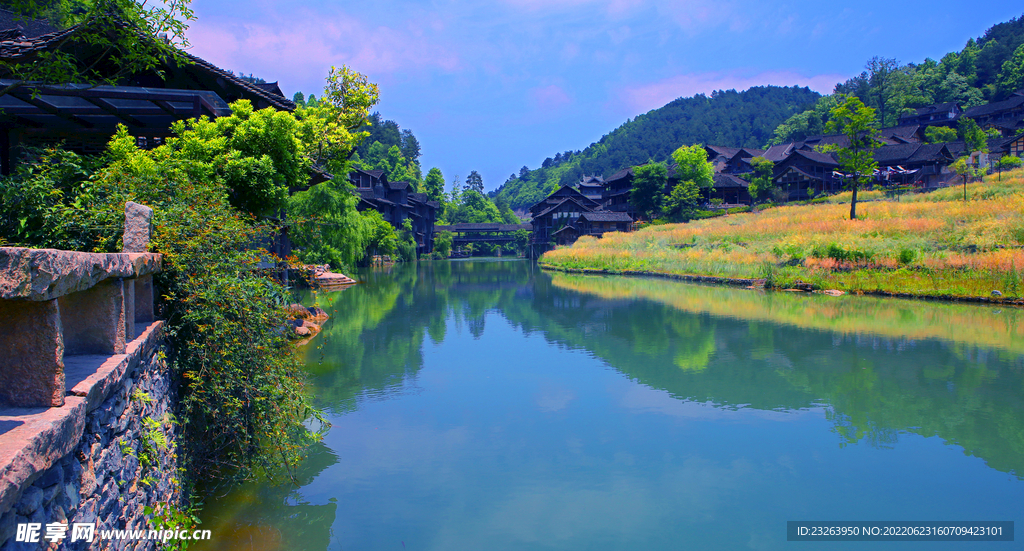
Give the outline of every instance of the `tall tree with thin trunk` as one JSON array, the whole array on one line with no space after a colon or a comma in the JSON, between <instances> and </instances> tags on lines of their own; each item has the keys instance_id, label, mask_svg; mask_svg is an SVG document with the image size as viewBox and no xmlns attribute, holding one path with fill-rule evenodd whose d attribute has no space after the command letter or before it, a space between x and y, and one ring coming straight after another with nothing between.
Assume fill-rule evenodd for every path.
<instances>
[{"instance_id":1,"label":"tall tree with thin trunk","mask_svg":"<svg viewBox=\"0 0 1024 551\"><path fill-rule=\"evenodd\" d=\"M877 100L879 108L879 121L882 127L886 126L885 113L886 115L886 107L892 94L893 81L899 66L897 60L893 58L886 58L875 56L865 66L869 76L869 83L874 92L877 96Z\"/></svg>"},{"instance_id":2,"label":"tall tree with thin trunk","mask_svg":"<svg viewBox=\"0 0 1024 551\"><path fill-rule=\"evenodd\" d=\"M874 151L881 145L876 138L878 132L874 109L866 106L856 96L847 96L840 104L831 111L832 119L827 126L829 133L843 133L848 139L849 143L847 147L836 148L841 168L848 174L847 186L852 192L850 220L856 219L856 208L858 188L863 184L870 182L878 165L873 156Z\"/></svg>"}]
</instances>

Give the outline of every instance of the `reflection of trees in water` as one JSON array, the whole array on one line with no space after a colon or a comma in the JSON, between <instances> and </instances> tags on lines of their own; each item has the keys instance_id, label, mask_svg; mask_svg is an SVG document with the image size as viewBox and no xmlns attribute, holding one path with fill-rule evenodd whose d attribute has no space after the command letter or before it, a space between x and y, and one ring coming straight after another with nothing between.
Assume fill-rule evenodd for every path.
<instances>
[{"instance_id":1,"label":"reflection of trees in water","mask_svg":"<svg viewBox=\"0 0 1024 551\"><path fill-rule=\"evenodd\" d=\"M761 409L797 409L823 401L842 445L863 441L881 447L896 445L900 431L940 437L984 459L992 468L1024 476L1024 356L973 344L797 328L790 324L773 324L763 317L750 321L741 320L745 312L736 309L731 317L708 316L704 307L696 313L654 300L646 300L638 281L653 285L674 285L679 293L702 292L705 288L676 283L612 278L575 278L570 289L538 284L537 323L549 322L544 330L550 339L587 349L630 377L678 397L724 405L746 404ZM877 312L877 319L912 319L915 331L930 332L920 321L926 318L943 325L942 310L925 303L917 314ZM710 335L715 345L701 371L679 369L678 354L693 354L683 363L698 367L706 356L701 345ZM795 308L790 294L771 295L771 309L786 313L788 323ZM720 299L748 300L749 290L714 289ZM569 302L581 305L570 310L558 306ZM587 294L587 283L593 281L594 295ZM872 307L885 308L882 300Z\"/></svg>"},{"instance_id":2,"label":"reflection of trees in water","mask_svg":"<svg viewBox=\"0 0 1024 551\"><path fill-rule=\"evenodd\" d=\"M419 266L399 264L386 271L368 271L358 275L366 284L319 297L319 302L332 317L307 354L307 365L312 376L316 403L327 412L355 409L358 398L384 397L415 385L416 375L423 365L422 348L425 335L435 343L443 342L451 324L457 331L466 328L476 339L483 335L485 315L528 283L531 269L526 262L421 262Z\"/></svg>"},{"instance_id":3,"label":"reflection of trees in water","mask_svg":"<svg viewBox=\"0 0 1024 551\"><path fill-rule=\"evenodd\" d=\"M760 297L748 291L627 278L572 278L570 287L524 262L435 262L395 267L389 275L363 275L373 282L327 297L333 319L325 329L321 349L309 352L318 403L329 410L353 409L359 396L385 396L413 385L422 363L423 338L440 344L453 329L481 337L487 312L498 312L525 334L541 332L549 342L595 355L634 380L684 399L730 407L750 407L769 410L801 409L824 403L842 444L864 442L879 446L894 446L901 431L937 436L985 459L994 469L1024 473L1024 362L1019 354L982 345L900 336L893 326L873 333L860 330L873 319L885 324L908 320L911 335L942 334L954 320L978 320L978 313L920 303L920 312L903 302L872 301L870 307L808 303L808 297L777 293ZM814 328L797 328L803 311ZM894 303L895 313L883 310ZM783 323L772 321L777 312Z\"/></svg>"},{"instance_id":4,"label":"reflection of trees in water","mask_svg":"<svg viewBox=\"0 0 1024 551\"><path fill-rule=\"evenodd\" d=\"M262 483L249 483L233 490L226 496L213 500L204 508L202 529L210 529L215 539L196 543L195 548L199 551L250 549L270 551L289 551L299 545L304 549L327 549L332 538L332 527L336 518L337 503L313 504L302 500L298 488L308 485L326 469L337 462L335 455L321 443L312 446L306 459L294 473L296 485L289 482L273 485Z\"/></svg>"}]
</instances>

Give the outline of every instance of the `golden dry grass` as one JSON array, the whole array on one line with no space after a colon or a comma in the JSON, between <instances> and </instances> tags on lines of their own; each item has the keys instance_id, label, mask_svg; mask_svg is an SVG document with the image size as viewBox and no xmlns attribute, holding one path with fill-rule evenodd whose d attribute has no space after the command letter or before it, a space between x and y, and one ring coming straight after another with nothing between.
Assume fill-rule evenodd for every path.
<instances>
[{"instance_id":1,"label":"golden dry grass","mask_svg":"<svg viewBox=\"0 0 1024 551\"><path fill-rule=\"evenodd\" d=\"M818 287L867 292L880 291L924 295L989 296L994 289L1015 298L1024 294L1020 273L1024 265L1024 171L1017 171L968 185L969 202L963 202L963 187L948 188L927 194L904 195L899 201L880 199L858 205L860 220L848 220L849 204L833 203L772 208L758 213L740 214L682 224L652 226L634 233L613 233L601 239L583 237L573 246L550 251L541 258L542 265L562 269L583 269L763 279L783 287L801 279Z\"/></svg>"}]
</instances>

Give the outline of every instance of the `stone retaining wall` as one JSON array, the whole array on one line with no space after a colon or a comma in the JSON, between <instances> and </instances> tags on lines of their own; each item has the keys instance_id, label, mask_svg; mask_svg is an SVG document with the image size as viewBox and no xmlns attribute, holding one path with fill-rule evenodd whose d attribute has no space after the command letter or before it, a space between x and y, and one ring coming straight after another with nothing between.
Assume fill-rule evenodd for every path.
<instances>
[{"instance_id":1,"label":"stone retaining wall","mask_svg":"<svg viewBox=\"0 0 1024 551\"><path fill-rule=\"evenodd\" d=\"M174 417L176 394L163 351L163 322L153 319L153 274L161 270L161 255L146 253L151 209L132 203L126 204L125 253L99 254L52 250L0 247L0 551L27 549L156 549L157 543L135 533L134 537L104 537L107 530L148 530L154 526L143 508L180 505Z\"/></svg>"},{"instance_id":2,"label":"stone retaining wall","mask_svg":"<svg viewBox=\"0 0 1024 551\"><path fill-rule=\"evenodd\" d=\"M118 549L146 550L158 548L156 542L137 539L101 539L102 530L148 530L153 528L143 508L169 502L180 506L174 418L170 415L177 396L163 354L162 321L139 326L140 336L127 346L126 354L107 357L87 356L67 362L99 364L93 376L74 387L61 408L33 408L33 414L0 409L0 425L19 421L23 424L0 435L0 456L10 460L2 480L3 502L13 502L0 518L0 550L43 549ZM38 543L16 542L18 525L28 526L31 522L41 525ZM63 524L68 528L63 540L51 543L45 539L47 523ZM75 523L94 527L92 541L72 541L72 529ZM21 450L12 455L9 449L12 443Z\"/></svg>"}]
</instances>

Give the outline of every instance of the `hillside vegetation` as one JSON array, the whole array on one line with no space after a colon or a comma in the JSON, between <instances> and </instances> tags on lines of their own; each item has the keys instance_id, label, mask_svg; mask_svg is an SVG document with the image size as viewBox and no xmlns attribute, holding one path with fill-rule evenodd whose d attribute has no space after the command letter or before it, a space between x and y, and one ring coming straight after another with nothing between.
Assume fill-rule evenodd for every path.
<instances>
[{"instance_id":1,"label":"hillside vegetation","mask_svg":"<svg viewBox=\"0 0 1024 551\"><path fill-rule=\"evenodd\" d=\"M713 92L710 97L702 94L686 98L680 98L625 123L582 151L568 151L545 160L540 168L531 170L524 166L517 175L512 175L492 196L505 201L514 209L525 209L541 200L562 185L575 185L585 175L609 176L622 168L645 163L649 160L663 161L682 144L709 143L759 147L768 141L777 126L791 116L810 108L822 96L808 88L792 87L760 86L740 92L733 90Z\"/></svg>"},{"instance_id":2,"label":"hillside vegetation","mask_svg":"<svg viewBox=\"0 0 1024 551\"><path fill-rule=\"evenodd\" d=\"M1019 170L998 178L994 175L967 187L969 201L963 202L963 187L948 188L927 194L902 196L901 200L879 199L863 203L863 218L849 221L846 204L834 203L771 208L758 213L740 214L689 223L652 226L633 233L612 233L603 238L581 237L574 246L549 251L540 260L544 267L568 270L621 272L628 271L684 276L704 276L763 280L767 287L788 288L804 282L817 289L834 289L858 293L905 293L918 296L955 297L988 297L998 290L1004 299L1024 297L1021 274L1024 264L1024 174Z\"/></svg>"}]
</instances>

